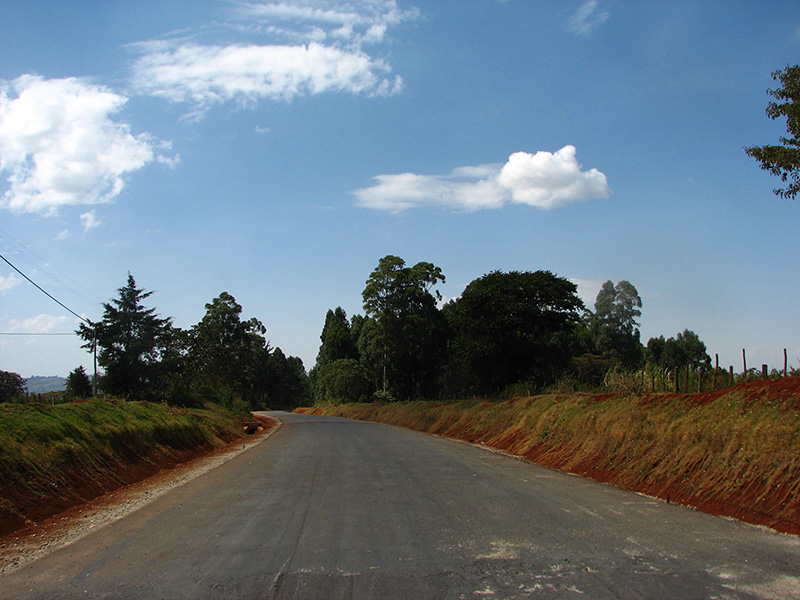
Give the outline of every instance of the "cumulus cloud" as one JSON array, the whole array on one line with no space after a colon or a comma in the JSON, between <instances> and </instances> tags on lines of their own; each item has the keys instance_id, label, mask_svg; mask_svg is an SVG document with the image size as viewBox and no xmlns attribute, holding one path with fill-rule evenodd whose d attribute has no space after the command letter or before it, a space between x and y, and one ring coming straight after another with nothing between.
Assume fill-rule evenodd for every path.
<instances>
[{"instance_id":1,"label":"cumulus cloud","mask_svg":"<svg viewBox=\"0 0 800 600\"><path fill-rule=\"evenodd\" d=\"M46 314L40 314L40 315L20 321L11 321L10 331L16 333L47 333L53 331L59 325L70 321L69 317L61 316L54 316Z\"/></svg>"},{"instance_id":2,"label":"cumulus cloud","mask_svg":"<svg viewBox=\"0 0 800 600\"><path fill-rule=\"evenodd\" d=\"M17 212L52 214L65 205L90 205L110 202L121 192L125 184L125 175L140 169L154 158L153 141L145 134L133 136L128 125L112 119L125 103L127 99L102 86L90 84L74 78L48 80L35 75L24 75L11 82L0 82L0 170L8 173L9 188L3 196L0 205Z\"/></svg>"},{"instance_id":3,"label":"cumulus cloud","mask_svg":"<svg viewBox=\"0 0 800 600\"><path fill-rule=\"evenodd\" d=\"M610 15L608 12L600 8L598 0L586 0L579 8L576 12L570 19L567 27L568 31L581 36L588 36L598 27L607 21Z\"/></svg>"},{"instance_id":4,"label":"cumulus cloud","mask_svg":"<svg viewBox=\"0 0 800 600\"><path fill-rule=\"evenodd\" d=\"M6 277L0 275L0 294L3 294L14 287L22 283L24 281L20 278L16 277L13 273Z\"/></svg>"},{"instance_id":5,"label":"cumulus cloud","mask_svg":"<svg viewBox=\"0 0 800 600\"><path fill-rule=\"evenodd\" d=\"M569 145L554 153L541 151L534 154L519 152L512 154L504 165L483 165L457 168L447 175L419 175L411 173L376 176L377 185L354 191L360 206L397 213L416 206L432 205L454 210L469 212L489 208L499 208L508 203L524 204L543 209L548 209L580 200L608 197L611 192L604 174L596 169L583 171L577 161L575 147Z\"/></svg>"}]
</instances>

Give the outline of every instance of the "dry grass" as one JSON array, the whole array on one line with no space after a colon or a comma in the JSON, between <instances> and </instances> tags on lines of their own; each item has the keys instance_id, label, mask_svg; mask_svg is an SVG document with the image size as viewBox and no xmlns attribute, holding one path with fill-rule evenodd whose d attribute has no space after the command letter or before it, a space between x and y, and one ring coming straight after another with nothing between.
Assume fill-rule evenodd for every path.
<instances>
[{"instance_id":1,"label":"dry grass","mask_svg":"<svg viewBox=\"0 0 800 600\"><path fill-rule=\"evenodd\" d=\"M416 402L381 405L354 404L311 409L315 413L378 421L473 442L480 442L554 468L565 470L711 512L765 525L787 532L800 533L800 377L780 380L754 381L720 392L700 394L570 394L554 394L496 402L473 400L446 404L427 402Z\"/></svg>"}]
</instances>

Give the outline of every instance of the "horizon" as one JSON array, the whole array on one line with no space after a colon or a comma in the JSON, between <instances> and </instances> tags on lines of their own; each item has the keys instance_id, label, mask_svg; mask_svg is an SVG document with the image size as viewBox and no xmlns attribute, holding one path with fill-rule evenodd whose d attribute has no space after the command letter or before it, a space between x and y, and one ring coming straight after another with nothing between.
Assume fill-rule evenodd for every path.
<instances>
[{"instance_id":1,"label":"horizon","mask_svg":"<svg viewBox=\"0 0 800 600\"><path fill-rule=\"evenodd\" d=\"M28 0L0 4L0 254L76 314L96 321L131 272L140 288L155 292L145 303L183 329L201 321L205 304L227 291L243 306L242 317L262 320L270 344L313 368L326 311L341 306L349 316L360 312L364 283L382 256L393 253L412 265L423 260L439 266L448 280L436 288L448 299L458 297L469 282L493 270L549 271L574 282L588 309L604 281L631 281L642 297L641 338L673 337L686 329L693 330L722 365L740 370L744 348L749 366L782 369L784 348L791 366L800 366L800 280L795 258L800 252L800 202L772 194L782 184L746 155L743 147L777 143L786 126L765 116L773 72L800 61L800 5L794 2L621 3L611 0L535 3L512 0L283 0L200 0L190 3ZM0 268L0 369L17 373L68 372L92 361L74 332L80 320L48 299L6 264Z\"/></svg>"}]
</instances>

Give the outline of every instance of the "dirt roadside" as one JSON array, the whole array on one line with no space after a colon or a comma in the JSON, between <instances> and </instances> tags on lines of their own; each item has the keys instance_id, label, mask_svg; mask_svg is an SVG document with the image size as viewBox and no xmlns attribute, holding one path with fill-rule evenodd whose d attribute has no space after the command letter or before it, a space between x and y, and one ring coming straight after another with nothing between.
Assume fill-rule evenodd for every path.
<instances>
[{"instance_id":1,"label":"dirt roadside","mask_svg":"<svg viewBox=\"0 0 800 600\"><path fill-rule=\"evenodd\" d=\"M38 523L16 531L0 539L0 574L14 570L42 556L82 538L97 529L115 521L146 505L165 493L221 465L268 438L281 425L280 421L271 418L259 417L264 426L254 434L209 453L204 454L174 467L163 470L147 478L104 495L90 502L72 508Z\"/></svg>"}]
</instances>

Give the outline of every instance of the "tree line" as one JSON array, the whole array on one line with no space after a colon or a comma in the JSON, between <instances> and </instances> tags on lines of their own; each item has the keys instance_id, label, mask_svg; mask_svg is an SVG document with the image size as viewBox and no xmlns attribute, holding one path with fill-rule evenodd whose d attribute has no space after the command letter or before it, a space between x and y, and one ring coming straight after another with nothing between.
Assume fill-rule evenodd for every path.
<instances>
[{"instance_id":1,"label":"tree line","mask_svg":"<svg viewBox=\"0 0 800 600\"><path fill-rule=\"evenodd\" d=\"M153 293L139 288L129 272L126 285L118 290L118 296L103 305L103 318L95 323L81 323L77 332L88 351L97 350L97 362L104 372L97 383L104 393L129 400L160 401L187 407L200 406L209 401L241 411L265 408L293 408L306 402L309 391L307 374L300 358L285 355L279 347L272 348L264 336L267 328L257 319L242 320L242 308L230 293L224 292L205 306L206 312L200 322L186 330L174 326L171 318L162 318L144 303ZM86 393L83 367L69 375L82 385L82 393Z\"/></svg>"},{"instance_id":2,"label":"tree line","mask_svg":"<svg viewBox=\"0 0 800 600\"><path fill-rule=\"evenodd\" d=\"M574 283L545 270L522 272L494 271L471 281L459 298L444 303L436 286L446 280L440 268L426 261L409 267L402 258L390 255L383 257L368 278L362 294L364 313L349 317L341 307L328 310L320 338L321 343L316 363L310 374L312 392L315 403L448 398L495 395L512 385L524 383L532 390L540 390L566 376L588 385L599 383L607 371L615 366L634 370L648 363L667 370L677 367L708 368L711 364L704 343L689 329L670 338L652 338L645 347L641 342L637 319L641 316L642 301L636 289L629 281L607 282L601 288L592 311L583 305Z\"/></svg>"}]
</instances>

